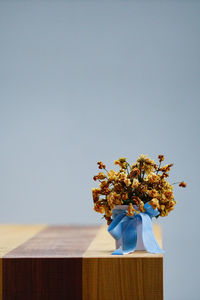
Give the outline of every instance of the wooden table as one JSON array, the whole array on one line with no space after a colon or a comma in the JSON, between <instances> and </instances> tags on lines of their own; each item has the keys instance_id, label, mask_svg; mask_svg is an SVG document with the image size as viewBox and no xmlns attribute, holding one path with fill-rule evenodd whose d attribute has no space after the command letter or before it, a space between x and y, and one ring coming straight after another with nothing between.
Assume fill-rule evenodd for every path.
<instances>
[{"instance_id":1,"label":"wooden table","mask_svg":"<svg viewBox=\"0 0 200 300\"><path fill-rule=\"evenodd\" d=\"M137 251L131 254L122 256L113 256L111 253L115 247L114 239L109 235L105 226L101 227L89 226L58 226L36 225L0 225L0 300L103 300L159 300L163 299L163 254L151 254L144 251ZM161 234L158 226L154 226L154 231L158 241L161 247Z\"/></svg>"}]
</instances>

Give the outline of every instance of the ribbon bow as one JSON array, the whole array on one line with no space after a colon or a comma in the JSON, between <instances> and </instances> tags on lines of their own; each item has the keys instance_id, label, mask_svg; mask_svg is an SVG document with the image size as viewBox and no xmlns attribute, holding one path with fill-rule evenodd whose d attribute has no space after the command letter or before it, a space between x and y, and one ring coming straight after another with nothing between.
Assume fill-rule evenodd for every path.
<instances>
[{"instance_id":1,"label":"ribbon bow","mask_svg":"<svg viewBox=\"0 0 200 300\"><path fill-rule=\"evenodd\" d=\"M122 239L122 245L111 254L116 255L120 255L127 254L134 251L136 249L137 239L137 228L140 223L142 226L142 240L145 248L147 252L154 253L162 253L164 252L159 246L154 235L152 224L152 217L159 215L159 211L157 209L153 209L151 205L148 202L144 205L145 211L144 213L135 214L134 216L126 216L127 211L125 210L113 209L113 220L108 228L108 232L117 240Z\"/></svg>"}]
</instances>

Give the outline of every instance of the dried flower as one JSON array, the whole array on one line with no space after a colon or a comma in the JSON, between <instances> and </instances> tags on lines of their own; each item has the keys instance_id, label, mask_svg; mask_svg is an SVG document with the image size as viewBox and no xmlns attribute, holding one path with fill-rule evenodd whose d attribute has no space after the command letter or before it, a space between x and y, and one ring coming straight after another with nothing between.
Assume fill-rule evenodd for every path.
<instances>
[{"instance_id":1,"label":"dried flower","mask_svg":"<svg viewBox=\"0 0 200 300\"><path fill-rule=\"evenodd\" d=\"M185 188L187 186L186 182L183 181L179 183L179 186Z\"/></svg>"},{"instance_id":2,"label":"dried flower","mask_svg":"<svg viewBox=\"0 0 200 300\"><path fill-rule=\"evenodd\" d=\"M132 184L132 188L137 189L137 188L139 185L139 181L138 180L134 178Z\"/></svg>"},{"instance_id":3,"label":"dried flower","mask_svg":"<svg viewBox=\"0 0 200 300\"><path fill-rule=\"evenodd\" d=\"M132 196L132 200L138 207L142 201L138 196Z\"/></svg>"},{"instance_id":4,"label":"dried flower","mask_svg":"<svg viewBox=\"0 0 200 300\"><path fill-rule=\"evenodd\" d=\"M164 155L158 155L159 164L158 165L152 160L143 154L137 159L136 163L129 164L124 156L115 161L115 165L118 165L120 168L118 172L111 170L107 171L105 165L100 160L97 164L99 169L104 169L106 173L100 172L93 177L94 181L99 181L99 188L92 188L92 194L94 205L94 210L102 214L109 225L112 221L112 211L116 205L122 205L124 204L129 205L127 216L134 216L135 213L146 212L144 207L147 202L155 209L157 208L160 214L159 216L164 217L168 215L168 213L174 209L176 202L174 199L173 186L166 180L169 175L169 172L173 164L168 164L162 167L161 165L164 160ZM176 182L181 187L186 187L186 183L183 181L181 182Z\"/></svg>"},{"instance_id":5,"label":"dried flower","mask_svg":"<svg viewBox=\"0 0 200 300\"><path fill-rule=\"evenodd\" d=\"M128 164L127 165L126 158L124 157L123 157L119 158L119 159L115 161L115 165L119 165L122 169L126 169Z\"/></svg>"},{"instance_id":6,"label":"dried flower","mask_svg":"<svg viewBox=\"0 0 200 300\"><path fill-rule=\"evenodd\" d=\"M144 171L146 174L150 174L148 173L153 172L154 166L154 161L146 157L146 155L142 154L137 160L137 164L139 169Z\"/></svg>"},{"instance_id":7,"label":"dried flower","mask_svg":"<svg viewBox=\"0 0 200 300\"><path fill-rule=\"evenodd\" d=\"M128 178L127 177L124 181L124 182L127 187L131 185L131 180Z\"/></svg>"},{"instance_id":8,"label":"dried flower","mask_svg":"<svg viewBox=\"0 0 200 300\"><path fill-rule=\"evenodd\" d=\"M154 209L155 209L159 206L159 202L157 198L153 198L149 203L153 208Z\"/></svg>"},{"instance_id":9,"label":"dried flower","mask_svg":"<svg viewBox=\"0 0 200 300\"><path fill-rule=\"evenodd\" d=\"M159 194L157 190L155 189L151 189L153 190L148 190L147 193L150 198L153 198L158 196Z\"/></svg>"},{"instance_id":10,"label":"dried flower","mask_svg":"<svg viewBox=\"0 0 200 300\"><path fill-rule=\"evenodd\" d=\"M111 171L108 171L107 175L109 180L113 181L117 178L116 173L114 170L109 170Z\"/></svg>"},{"instance_id":11,"label":"dried flower","mask_svg":"<svg viewBox=\"0 0 200 300\"><path fill-rule=\"evenodd\" d=\"M104 162L98 161L100 162L97 162L99 170L100 169L105 169L107 167L102 163Z\"/></svg>"},{"instance_id":12,"label":"dried flower","mask_svg":"<svg viewBox=\"0 0 200 300\"><path fill-rule=\"evenodd\" d=\"M165 157L164 159L164 155L158 155L159 162L162 163L160 162L164 161Z\"/></svg>"},{"instance_id":13,"label":"dried flower","mask_svg":"<svg viewBox=\"0 0 200 300\"><path fill-rule=\"evenodd\" d=\"M139 205L139 211L141 212L145 212L144 206L144 202L142 200Z\"/></svg>"},{"instance_id":14,"label":"dried flower","mask_svg":"<svg viewBox=\"0 0 200 300\"><path fill-rule=\"evenodd\" d=\"M137 178L140 174L140 170L138 168L134 167L134 169L133 167L130 173L130 178L132 178L136 177Z\"/></svg>"},{"instance_id":15,"label":"dried flower","mask_svg":"<svg viewBox=\"0 0 200 300\"><path fill-rule=\"evenodd\" d=\"M133 216L134 214L134 209L132 203L130 203L128 207L128 211L127 216Z\"/></svg>"},{"instance_id":16,"label":"dried flower","mask_svg":"<svg viewBox=\"0 0 200 300\"><path fill-rule=\"evenodd\" d=\"M95 181L99 179L101 180L106 178L106 176L103 172L99 172L98 174L93 177L93 178Z\"/></svg>"}]
</instances>

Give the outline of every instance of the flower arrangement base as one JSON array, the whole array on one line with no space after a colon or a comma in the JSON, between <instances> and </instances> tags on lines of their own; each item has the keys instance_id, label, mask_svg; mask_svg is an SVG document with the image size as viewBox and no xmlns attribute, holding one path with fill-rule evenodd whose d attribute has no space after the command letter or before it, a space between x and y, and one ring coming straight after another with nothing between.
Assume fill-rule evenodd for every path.
<instances>
[{"instance_id":1,"label":"flower arrangement base","mask_svg":"<svg viewBox=\"0 0 200 300\"><path fill-rule=\"evenodd\" d=\"M144 206L144 213L139 212L130 217L128 214L128 205L120 205L116 206L113 210L112 216L113 220L109 226L108 231L111 235L116 241L116 250L111 254L115 255L119 255L128 254L137 250L145 250L151 253L162 253L164 252L161 248L157 242L153 229L152 218L158 214L158 210L153 208L148 202Z\"/></svg>"},{"instance_id":2,"label":"flower arrangement base","mask_svg":"<svg viewBox=\"0 0 200 300\"><path fill-rule=\"evenodd\" d=\"M52 299L67 300L120 300L124 299L129 300L163 300L163 254L152 254L145 251L136 251L130 254L121 256L117 255L109 255L115 249L115 241L107 231L107 227L87 226L47 226L31 225L27 226L23 225L0 225L0 277L2 283L0 286L0 299L5 300L48 300ZM154 229L157 240L161 247L161 235L158 225Z\"/></svg>"}]
</instances>

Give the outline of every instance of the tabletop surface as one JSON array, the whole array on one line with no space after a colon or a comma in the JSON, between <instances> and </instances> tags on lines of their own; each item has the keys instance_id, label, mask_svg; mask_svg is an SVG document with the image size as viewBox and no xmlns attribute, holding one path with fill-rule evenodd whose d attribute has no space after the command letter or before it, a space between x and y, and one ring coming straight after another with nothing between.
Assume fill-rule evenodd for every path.
<instances>
[{"instance_id":1,"label":"tabletop surface","mask_svg":"<svg viewBox=\"0 0 200 300\"><path fill-rule=\"evenodd\" d=\"M139 251L126 255L110 255L115 248L115 241L107 230L107 226L74 226L26 225L0 225L0 300L87 300L127 300L131 299L142 300L163 300L163 254L152 254L145 251ZM162 246L161 232L159 226L155 225L154 230L158 243Z\"/></svg>"},{"instance_id":2,"label":"tabletop surface","mask_svg":"<svg viewBox=\"0 0 200 300\"><path fill-rule=\"evenodd\" d=\"M115 248L115 242L114 240L107 231L107 226L61 226L39 225L0 225L0 257L68 257L110 257L112 252ZM162 254L151 254L144 251L136 251L128 255L128 257L149 257L162 256ZM160 227L157 225L153 226L156 238L160 246L162 247L162 240Z\"/></svg>"}]
</instances>

